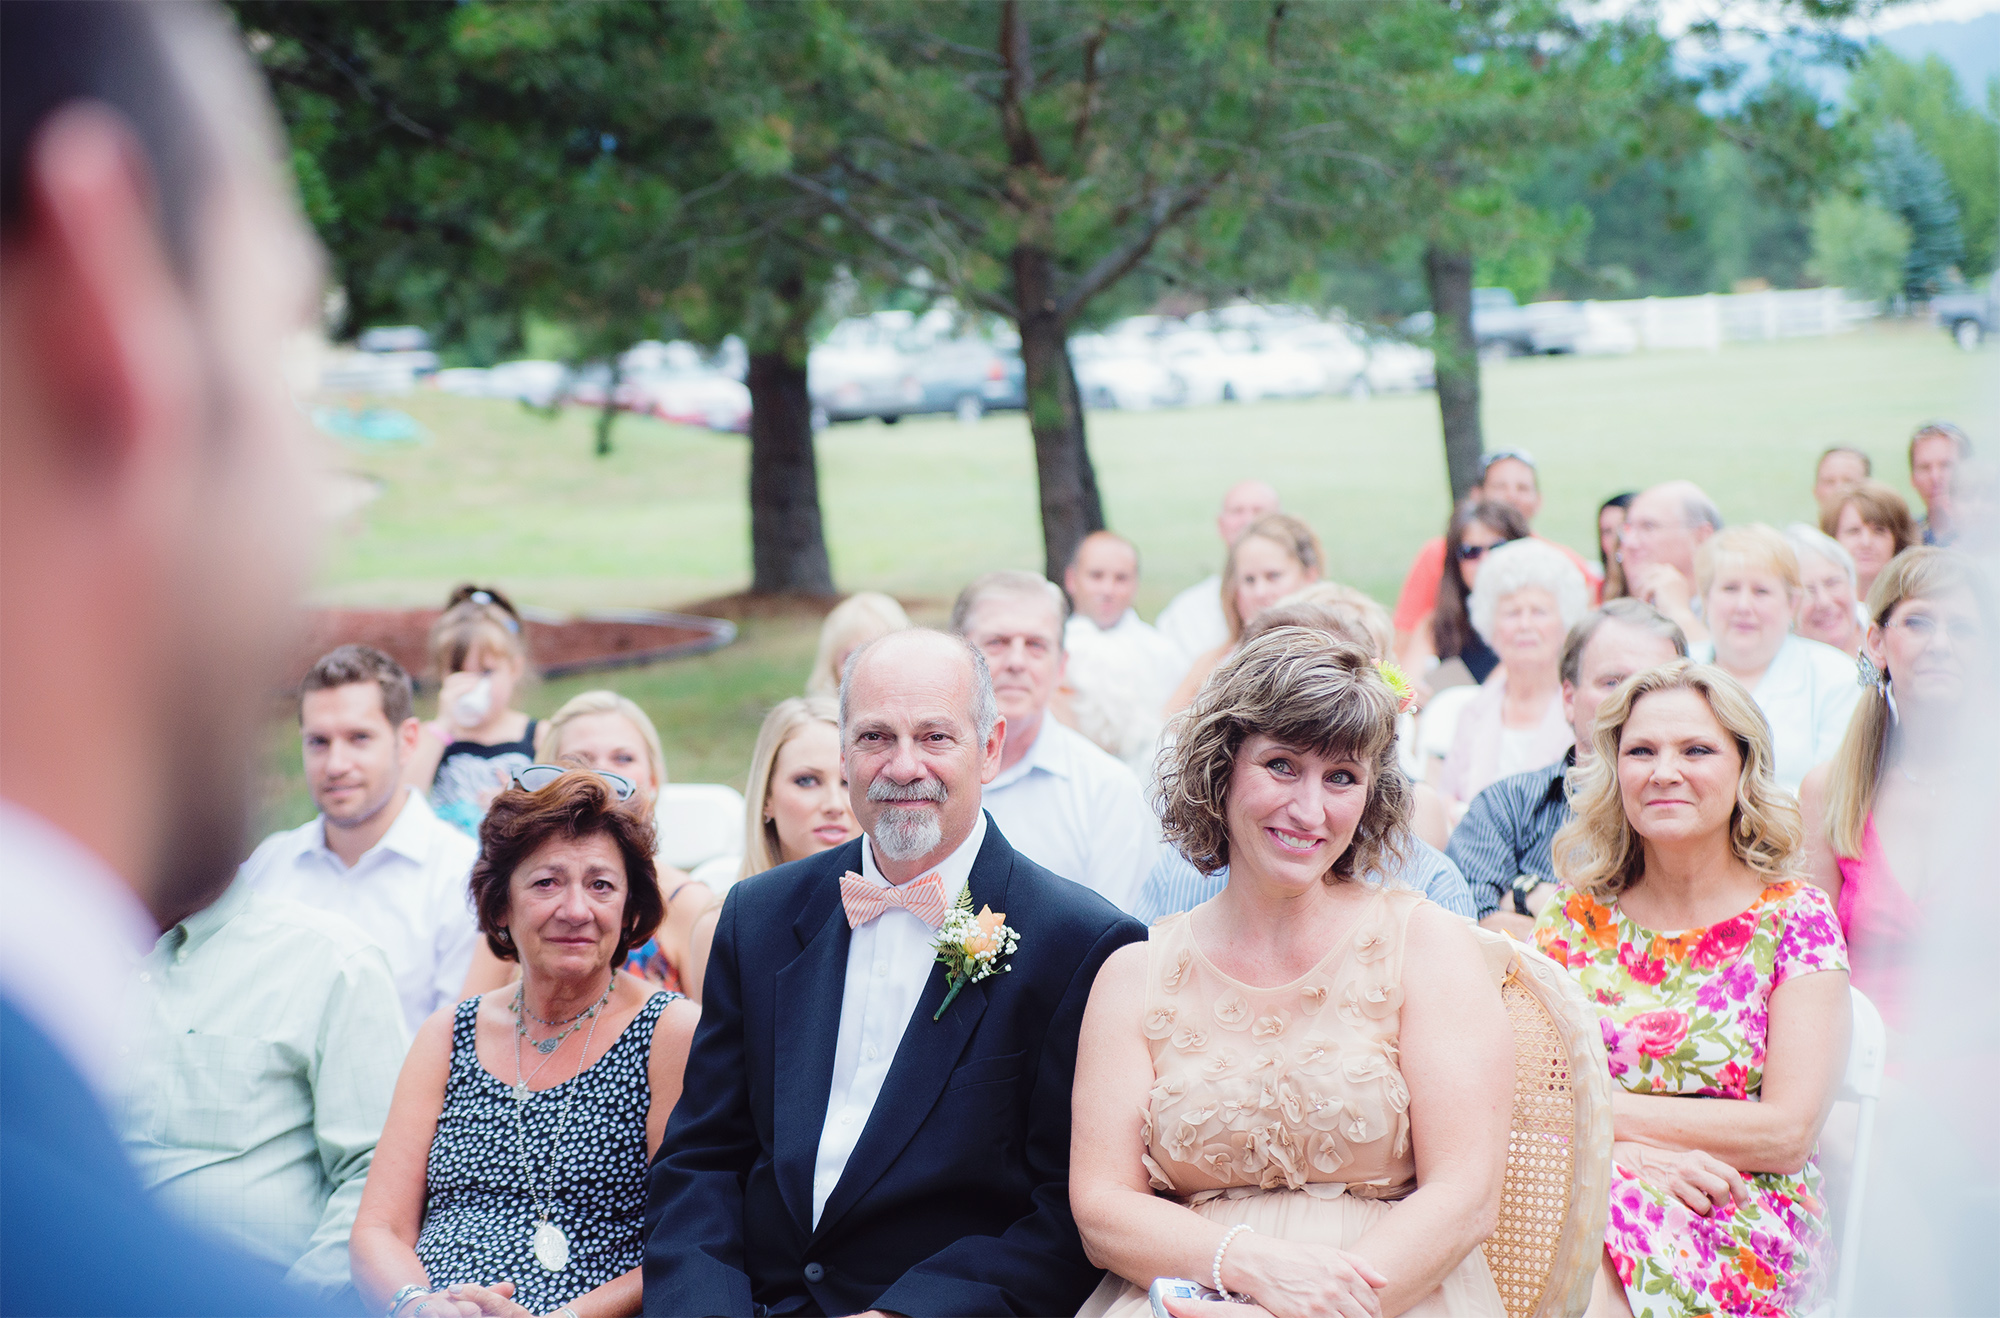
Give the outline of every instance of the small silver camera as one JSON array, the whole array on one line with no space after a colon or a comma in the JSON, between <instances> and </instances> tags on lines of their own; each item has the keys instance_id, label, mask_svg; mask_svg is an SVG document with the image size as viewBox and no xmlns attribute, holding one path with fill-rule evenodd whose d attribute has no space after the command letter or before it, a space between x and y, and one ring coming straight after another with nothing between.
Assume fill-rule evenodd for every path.
<instances>
[{"instance_id":1,"label":"small silver camera","mask_svg":"<svg viewBox=\"0 0 2000 1318\"><path fill-rule=\"evenodd\" d=\"M1166 1306L1168 1299L1185 1299L1207 1301L1217 1301L1223 1298L1219 1293L1207 1286L1184 1278L1163 1278L1155 1279L1149 1291L1149 1301L1154 1318L1174 1318Z\"/></svg>"}]
</instances>

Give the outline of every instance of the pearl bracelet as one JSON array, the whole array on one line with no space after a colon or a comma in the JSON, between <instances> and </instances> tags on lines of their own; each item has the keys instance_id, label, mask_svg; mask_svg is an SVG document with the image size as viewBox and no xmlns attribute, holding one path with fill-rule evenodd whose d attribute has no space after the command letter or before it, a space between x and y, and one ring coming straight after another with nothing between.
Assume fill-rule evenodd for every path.
<instances>
[{"instance_id":1,"label":"pearl bracelet","mask_svg":"<svg viewBox=\"0 0 2000 1318\"><path fill-rule=\"evenodd\" d=\"M1222 1283L1221 1267L1226 1251L1237 1235L1252 1230L1247 1224L1237 1224L1227 1231L1219 1244L1213 1259L1211 1271L1213 1286L1225 1302L1240 1302L1247 1301L1247 1295L1234 1298Z\"/></svg>"}]
</instances>

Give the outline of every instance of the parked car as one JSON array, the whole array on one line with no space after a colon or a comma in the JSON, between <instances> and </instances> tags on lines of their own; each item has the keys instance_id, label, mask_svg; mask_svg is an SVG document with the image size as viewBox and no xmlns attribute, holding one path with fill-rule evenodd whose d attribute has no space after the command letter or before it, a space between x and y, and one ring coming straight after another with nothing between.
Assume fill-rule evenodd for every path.
<instances>
[{"instance_id":1,"label":"parked car","mask_svg":"<svg viewBox=\"0 0 2000 1318\"><path fill-rule=\"evenodd\" d=\"M1530 341L1534 352L1548 354L1611 355L1635 352L1638 346L1638 333L1630 322L1588 301L1548 301L1531 303L1521 310L1530 330Z\"/></svg>"},{"instance_id":2,"label":"parked car","mask_svg":"<svg viewBox=\"0 0 2000 1318\"><path fill-rule=\"evenodd\" d=\"M1320 392L1352 393L1358 383L1365 385L1368 350L1361 336L1349 326L1339 322L1314 320L1275 329L1271 334L1291 349L1304 353L1318 362L1322 373Z\"/></svg>"},{"instance_id":3,"label":"parked car","mask_svg":"<svg viewBox=\"0 0 2000 1318\"><path fill-rule=\"evenodd\" d=\"M1366 339L1367 363L1359 383L1350 389L1351 395L1364 396L1374 393L1411 392L1435 387L1435 358L1433 352L1402 339L1384 335L1371 335Z\"/></svg>"},{"instance_id":4,"label":"parked car","mask_svg":"<svg viewBox=\"0 0 2000 1318\"><path fill-rule=\"evenodd\" d=\"M920 400L922 386L909 375L909 359L900 340L911 324L908 312L849 318L836 324L823 342L811 348L808 360L808 387L815 408L828 422L900 415Z\"/></svg>"},{"instance_id":5,"label":"parked car","mask_svg":"<svg viewBox=\"0 0 2000 1318\"><path fill-rule=\"evenodd\" d=\"M920 318L907 311L888 311L841 321L808 356L809 388L817 413L828 422L876 417L890 425L909 415L953 413L965 421L976 421L987 411L1025 406L1024 374L1017 347L1005 333L989 335L964 331L949 308L933 308Z\"/></svg>"},{"instance_id":6,"label":"parked car","mask_svg":"<svg viewBox=\"0 0 2000 1318\"><path fill-rule=\"evenodd\" d=\"M1930 310L1933 322L1945 328L1959 346L1967 350L1977 348L1985 337L1993 333L2000 322L2000 271L1996 271L1983 290L1975 288L1940 294L1931 299Z\"/></svg>"},{"instance_id":7,"label":"parked car","mask_svg":"<svg viewBox=\"0 0 2000 1318\"><path fill-rule=\"evenodd\" d=\"M1096 409L1145 410L1179 404L1185 391L1181 381L1161 362L1149 338L1142 334L1080 334L1069 339L1069 352L1084 407Z\"/></svg>"},{"instance_id":8,"label":"parked car","mask_svg":"<svg viewBox=\"0 0 2000 1318\"><path fill-rule=\"evenodd\" d=\"M963 423L977 423L988 410L1022 410L1025 406L1025 370L1017 347L996 343L974 334L937 341L911 356L909 375L919 386L919 402L899 415L953 413Z\"/></svg>"},{"instance_id":9,"label":"parked car","mask_svg":"<svg viewBox=\"0 0 2000 1318\"><path fill-rule=\"evenodd\" d=\"M1163 362L1181 382L1183 400L1191 405L1222 401L1249 402L1271 397L1297 397L1319 393L1324 381L1324 369L1311 355L1278 342L1266 343L1260 334L1244 328L1227 328L1216 331L1191 326L1163 337L1160 348Z\"/></svg>"},{"instance_id":10,"label":"parked car","mask_svg":"<svg viewBox=\"0 0 2000 1318\"><path fill-rule=\"evenodd\" d=\"M1537 351L1529 317L1508 288L1473 288L1472 293L1472 323L1475 341L1480 352L1489 356L1527 355Z\"/></svg>"},{"instance_id":11,"label":"parked car","mask_svg":"<svg viewBox=\"0 0 2000 1318\"><path fill-rule=\"evenodd\" d=\"M516 399L537 407L554 407L565 398L570 376L569 368L563 362L531 359L499 363L487 372L487 396Z\"/></svg>"},{"instance_id":12,"label":"parked car","mask_svg":"<svg viewBox=\"0 0 2000 1318\"><path fill-rule=\"evenodd\" d=\"M712 365L698 359L694 361L659 362L630 371L621 378L616 395L620 407L679 424L702 426L712 430L741 433L748 430L751 410L750 394L746 386Z\"/></svg>"}]
</instances>

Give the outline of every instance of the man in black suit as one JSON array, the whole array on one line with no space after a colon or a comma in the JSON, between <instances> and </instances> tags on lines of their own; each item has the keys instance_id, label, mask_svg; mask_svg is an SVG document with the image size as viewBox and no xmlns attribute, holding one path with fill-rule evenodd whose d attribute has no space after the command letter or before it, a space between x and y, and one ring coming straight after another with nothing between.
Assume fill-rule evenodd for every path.
<instances>
[{"instance_id":1,"label":"man in black suit","mask_svg":"<svg viewBox=\"0 0 2000 1318\"><path fill-rule=\"evenodd\" d=\"M1004 736L984 658L961 639L915 629L886 636L853 656L842 686L843 758L863 839L774 869L732 888L717 929L684 1087L648 1181L645 1312L658 1315L851 1314L866 1310L918 1315L1073 1314L1102 1276L1084 1255L1067 1200L1071 1089L1080 1020L1098 968L1115 948L1146 937L1144 928L1086 887L1046 871L1012 850L980 806L980 788L997 774ZM934 929L965 890L972 908L1002 912L1020 940L1004 971L963 987L947 1005L947 971L934 961Z\"/></svg>"}]
</instances>

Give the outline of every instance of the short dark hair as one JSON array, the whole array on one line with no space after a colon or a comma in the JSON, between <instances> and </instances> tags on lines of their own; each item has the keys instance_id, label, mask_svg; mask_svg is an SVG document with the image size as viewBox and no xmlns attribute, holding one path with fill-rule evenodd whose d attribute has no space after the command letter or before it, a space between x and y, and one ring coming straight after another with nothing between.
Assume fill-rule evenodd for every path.
<instances>
[{"instance_id":1,"label":"short dark hair","mask_svg":"<svg viewBox=\"0 0 2000 1318\"><path fill-rule=\"evenodd\" d=\"M178 6L143 3L138 0L97 0L82 4L61 0L9 0L0 6L0 228L11 235L26 218L26 171L30 144L45 121L63 107L76 102L98 102L116 111L136 138L148 165L165 250L177 273L186 278L193 270L199 204L214 168L215 140L177 70L159 24L173 21Z\"/></svg>"},{"instance_id":2,"label":"short dark hair","mask_svg":"<svg viewBox=\"0 0 2000 1318\"><path fill-rule=\"evenodd\" d=\"M629 802L619 803L606 780L593 771L573 769L535 792L513 787L495 797L479 827L480 854L471 871L469 886L478 924L490 950L501 960L517 960L518 953L505 923L509 916L511 876L538 848L556 836L573 840L598 835L609 836L620 851L626 870L627 888L619 939L611 965L621 966L629 950L651 938L664 917L665 905L660 892L654 858L656 836L653 821L636 796Z\"/></svg>"},{"instance_id":3,"label":"short dark hair","mask_svg":"<svg viewBox=\"0 0 2000 1318\"><path fill-rule=\"evenodd\" d=\"M379 688L383 713L393 731L414 715L412 679L396 660L381 650L363 644L347 644L339 647L321 657L306 674L300 689L300 717L303 718L303 699L307 693L363 683L373 683Z\"/></svg>"},{"instance_id":4,"label":"short dark hair","mask_svg":"<svg viewBox=\"0 0 2000 1318\"><path fill-rule=\"evenodd\" d=\"M1580 679L1581 657L1596 630L1606 621L1616 621L1670 641L1678 658L1688 658L1688 646L1684 631L1677 623L1650 604L1632 597L1619 597L1607 601L1584 615L1568 632L1560 664L1560 680L1574 687Z\"/></svg>"}]
</instances>

